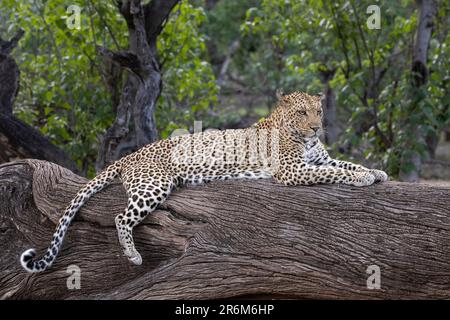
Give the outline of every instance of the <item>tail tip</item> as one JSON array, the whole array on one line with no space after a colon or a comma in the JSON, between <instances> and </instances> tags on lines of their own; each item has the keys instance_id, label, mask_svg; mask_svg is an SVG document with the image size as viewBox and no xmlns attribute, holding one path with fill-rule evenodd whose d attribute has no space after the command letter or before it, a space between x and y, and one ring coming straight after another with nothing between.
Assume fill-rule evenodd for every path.
<instances>
[{"instance_id":1,"label":"tail tip","mask_svg":"<svg viewBox=\"0 0 450 320\"><path fill-rule=\"evenodd\" d=\"M32 248L33 249L29 249L23 252L20 259L21 264L24 269L29 272L33 272L33 259L36 255L36 250Z\"/></svg>"}]
</instances>

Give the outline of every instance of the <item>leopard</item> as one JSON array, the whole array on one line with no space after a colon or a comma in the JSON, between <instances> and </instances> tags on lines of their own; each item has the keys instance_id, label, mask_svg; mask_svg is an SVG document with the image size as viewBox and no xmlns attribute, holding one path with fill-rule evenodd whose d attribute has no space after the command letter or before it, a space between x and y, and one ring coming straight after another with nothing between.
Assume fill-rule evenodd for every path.
<instances>
[{"instance_id":1,"label":"leopard","mask_svg":"<svg viewBox=\"0 0 450 320\"><path fill-rule=\"evenodd\" d=\"M133 229L166 200L174 189L187 185L201 185L213 180L246 179L258 179L273 178L276 182L289 186L324 184L344 184L356 187L364 187L388 180L388 175L382 170L372 169L351 162L334 159L329 154L320 138L323 132L323 94L311 95L304 92L298 91L286 94L277 93L277 103L272 113L248 128L241 129L209 130L172 136L144 146L140 149L112 163L81 188L66 208L58 223L49 246L42 258L36 259L36 249L25 250L20 257L20 263L25 270L31 273L44 271L53 264L60 250L69 226L80 208L95 194L110 184L117 178L121 180L127 195L127 205L123 212L115 216L115 225L117 230L119 243L126 258L134 265L142 265L142 258L134 244Z\"/></svg>"}]
</instances>

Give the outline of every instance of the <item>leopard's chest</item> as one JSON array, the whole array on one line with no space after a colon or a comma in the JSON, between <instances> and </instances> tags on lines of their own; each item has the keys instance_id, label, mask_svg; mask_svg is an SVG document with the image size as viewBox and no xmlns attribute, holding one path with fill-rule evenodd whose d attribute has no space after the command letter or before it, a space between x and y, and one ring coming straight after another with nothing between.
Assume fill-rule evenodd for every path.
<instances>
[{"instance_id":1,"label":"leopard's chest","mask_svg":"<svg viewBox=\"0 0 450 320\"><path fill-rule=\"evenodd\" d=\"M303 151L303 158L302 160L307 163L313 163L318 160L321 156L320 150L321 150L320 146L320 142L318 140L314 140L305 144Z\"/></svg>"}]
</instances>

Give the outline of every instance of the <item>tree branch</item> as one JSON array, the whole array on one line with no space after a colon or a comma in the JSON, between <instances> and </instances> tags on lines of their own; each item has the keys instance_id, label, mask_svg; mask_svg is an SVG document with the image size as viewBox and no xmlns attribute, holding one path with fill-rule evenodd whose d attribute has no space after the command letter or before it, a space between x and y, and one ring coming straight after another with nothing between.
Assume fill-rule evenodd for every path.
<instances>
[{"instance_id":1,"label":"tree branch","mask_svg":"<svg viewBox=\"0 0 450 320\"><path fill-rule=\"evenodd\" d=\"M19 29L16 34L10 41L6 41L0 38L0 54L7 55L9 55L13 49L17 46L19 40L23 37L24 33L24 31L23 29Z\"/></svg>"},{"instance_id":2,"label":"tree branch","mask_svg":"<svg viewBox=\"0 0 450 320\"><path fill-rule=\"evenodd\" d=\"M129 70L138 76L140 76L142 66L137 55L133 53L120 51L119 52L110 50L106 48L100 46L96 46L98 53L103 56L108 58L120 66L124 68Z\"/></svg>"},{"instance_id":3,"label":"tree branch","mask_svg":"<svg viewBox=\"0 0 450 320\"><path fill-rule=\"evenodd\" d=\"M149 44L159 35L162 30L162 26L165 20L169 17L170 13L174 7L180 0L151 0L148 4L144 5L145 27L147 35L147 40Z\"/></svg>"}]
</instances>

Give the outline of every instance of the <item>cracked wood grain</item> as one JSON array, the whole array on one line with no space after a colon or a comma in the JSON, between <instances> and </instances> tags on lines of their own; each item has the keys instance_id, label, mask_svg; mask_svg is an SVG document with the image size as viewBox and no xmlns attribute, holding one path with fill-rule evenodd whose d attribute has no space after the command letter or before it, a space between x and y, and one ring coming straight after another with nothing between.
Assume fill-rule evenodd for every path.
<instances>
[{"instance_id":1,"label":"cracked wood grain","mask_svg":"<svg viewBox=\"0 0 450 320\"><path fill-rule=\"evenodd\" d=\"M131 266L123 256L117 239L113 218L122 211L126 203L125 193L120 183L115 183L93 197L81 210L71 226L59 257L49 270L41 274L28 274L21 269L18 258L23 249L34 247L42 253L47 246L56 223L64 208L86 180L55 164L38 160L23 160L0 165L0 297L4 299L161 299L176 298L193 299L245 297L360 299L413 299L450 298L450 188L420 184L389 182L364 188L330 185L286 187L270 180L214 182L203 186L187 187L175 191L163 205L135 229L136 245L143 258L143 266ZM67 290L67 267L73 263L81 267L81 290ZM381 268L381 290L368 290L366 268L374 264Z\"/></svg>"}]
</instances>

